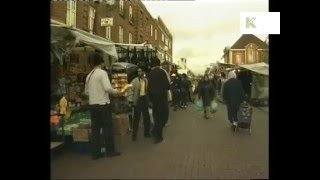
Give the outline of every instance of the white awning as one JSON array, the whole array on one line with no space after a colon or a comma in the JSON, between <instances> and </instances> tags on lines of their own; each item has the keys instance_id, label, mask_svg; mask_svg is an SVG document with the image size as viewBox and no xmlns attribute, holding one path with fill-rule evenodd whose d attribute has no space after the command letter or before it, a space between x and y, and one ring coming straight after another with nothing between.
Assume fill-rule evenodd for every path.
<instances>
[{"instance_id":1,"label":"white awning","mask_svg":"<svg viewBox=\"0 0 320 180\"><path fill-rule=\"evenodd\" d=\"M117 59L118 59L117 51L116 50L115 45L116 44L111 41L96 35L94 35L82 30L68 26L53 20L51 20L51 43L53 44L63 40L69 35L73 36L73 37L76 41L93 47Z\"/></svg>"},{"instance_id":2,"label":"white awning","mask_svg":"<svg viewBox=\"0 0 320 180\"><path fill-rule=\"evenodd\" d=\"M269 74L269 65L263 62L259 63L252 64L238 65L241 67L257 73L260 74L268 76Z\"/></svg>"}]
</instances>

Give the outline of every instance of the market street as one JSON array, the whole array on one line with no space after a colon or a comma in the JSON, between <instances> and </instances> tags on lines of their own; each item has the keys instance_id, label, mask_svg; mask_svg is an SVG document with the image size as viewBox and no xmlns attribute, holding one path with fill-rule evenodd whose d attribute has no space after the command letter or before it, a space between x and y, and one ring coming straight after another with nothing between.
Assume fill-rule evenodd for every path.
<instances>
[{"instance_id":1,"label":"market street","mask_svg":"<svg viewBox=\"0 0 320 180\"><path fill-rule=\"evenodd\" d=\"M217 112L208 120L203 118L203 113L196 110L192 103L186 110L180 110L173 112L170 108L170 125L165 128L164 135L165 141L159 144L153 144L152 139L143 137L143 128L140 127L137 142L131 142L131 134L121 136L116 136L117 149L122 152L121 156L110 158L104 158L97 160L92 160L90 154L81 154L69 151L64 151L53 158L51 162L51 178L54 179L227 179L236 178L241 179L245 178L250 179L268 179L268 133L269 129L268 122L268 112L262 110L257 108L253 108L252 130L251 135L245 130L241 130L238 132L232 132L229 124L226 119L227 114L225 104L220 104Z\"/></svg>"}]
</instances>

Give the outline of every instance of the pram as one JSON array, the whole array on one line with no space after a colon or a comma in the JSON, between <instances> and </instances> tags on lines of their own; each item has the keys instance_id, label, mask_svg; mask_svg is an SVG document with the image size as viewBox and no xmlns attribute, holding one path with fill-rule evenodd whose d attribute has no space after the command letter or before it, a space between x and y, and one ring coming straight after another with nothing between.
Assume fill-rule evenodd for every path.
<instances>
[{"instance_id":1,"label":"pram","mask_svg":"<svg viewBox=\"0 0 320 180\"><path fill-rule=\"evenodd\" d=\"M252 111L252 107L246 102L248 101L243 101L240 106L237 114L238 124L234 129L234 131L238 131L239 128L246 129L251 133L251 127Z\"/></svg>"}]
</instances>

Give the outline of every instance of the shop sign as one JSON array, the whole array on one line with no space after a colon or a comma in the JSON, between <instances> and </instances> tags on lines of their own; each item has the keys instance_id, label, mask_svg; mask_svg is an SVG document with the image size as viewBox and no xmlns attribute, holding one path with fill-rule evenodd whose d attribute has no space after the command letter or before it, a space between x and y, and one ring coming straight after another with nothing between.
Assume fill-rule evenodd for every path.
<instances>
[{"instance_id":1,"label":"shop sign","mask_svg":"<svg viewBox=\"0 0 320 180\"><path fill-rule=\"evenodd\" d=\"M104 27L109 26L113 26L113 18L101 18L101 26Z\"/></svg>"}]
</instances>

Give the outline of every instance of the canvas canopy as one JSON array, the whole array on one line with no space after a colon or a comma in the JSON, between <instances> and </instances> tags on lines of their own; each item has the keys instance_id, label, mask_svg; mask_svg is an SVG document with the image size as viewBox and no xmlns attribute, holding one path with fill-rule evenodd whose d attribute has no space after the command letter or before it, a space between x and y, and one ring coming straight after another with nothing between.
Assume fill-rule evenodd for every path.
<instances>
[{"instance_id":1,"label":"canvas canopy","mask_svg":"<svg viewBox=\"0 0 320 180\"><path fill-rule=\"evenodd\" d=\"M74 46L73 47L78 44L81 43L91 46L117 59L118 59L117 50L116 52L115 43L113 43L113 42L103 38L75 28L65 25L62 24L55 21L51 20L51 46L59 46L57 47L67 49L65 48Z\"/></svg>"},{"instance_id":2,"label":"canvas canopy","mask_svg":"<svg viewBox=\"0 0 320 180\"><path fill-rule=\"evenodd\" d=\"M256 99L265 100L269 98L269 65L263 62L262 63L250 64L243 65L239 65L239 67L244 68L251 71L257 73L252 75L251 97L252 99Z\"/></svg>"},{"instance_id":3,"label":"canvas canopy","mask_svg":"<svg viewBox=\"0 0 320 180\"><path fill-rule=\"evenodd\" d=\"M248 64L242 65L238 65L241 67L257 73L263 75L269 76L269 65L263 62L262 63Z\"/></svg>"},{"instance_id":4,"label":"canvas canopy","mask_svg":"<svg viewBox=\"0 0 320 180\"><path fill-rule=\"evenodd\" d=\"M113 63L112 66L112 70L117 70L117 71L130 69L133 68L137 68L137 66L131 63L123 62L115 62L117 63Z\"/></svg>"}]
</instances>

